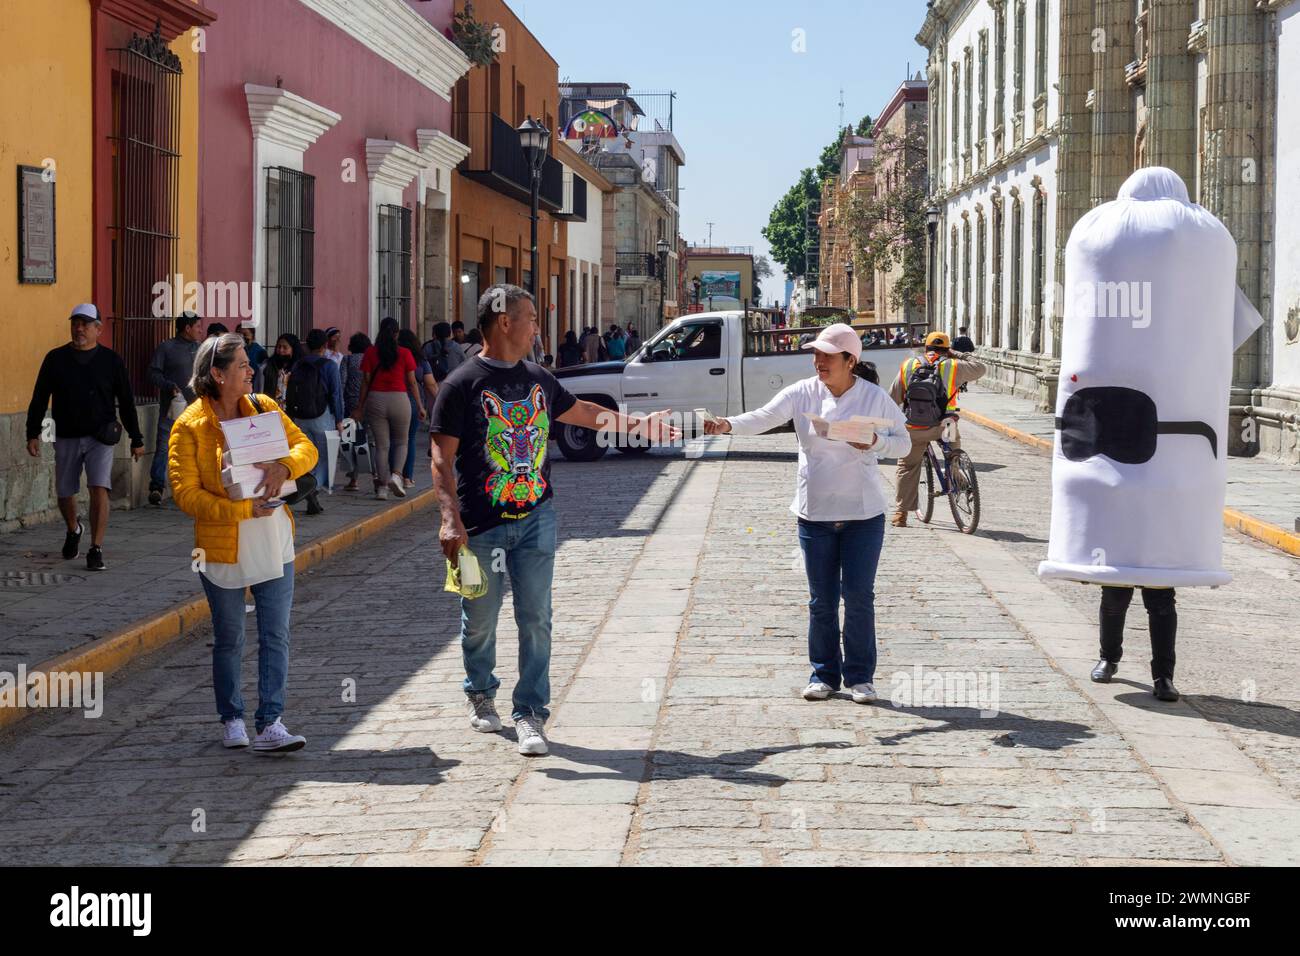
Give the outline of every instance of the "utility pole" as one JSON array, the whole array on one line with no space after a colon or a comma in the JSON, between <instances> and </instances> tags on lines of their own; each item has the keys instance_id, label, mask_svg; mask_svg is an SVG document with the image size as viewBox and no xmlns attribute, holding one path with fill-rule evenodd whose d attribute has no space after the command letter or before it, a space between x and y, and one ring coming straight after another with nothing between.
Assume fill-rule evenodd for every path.
<instances>
[{"instance_id":1,"label":"utility pole","mask_svg":"<svg viewBox=\"0 0 1300 956\"><path fill-rule=\"evenodd\" d=\"M715 222L706 222L709 231L708 234L708 246L712 248L712 233Z\"/></svg>"}]
</instances>

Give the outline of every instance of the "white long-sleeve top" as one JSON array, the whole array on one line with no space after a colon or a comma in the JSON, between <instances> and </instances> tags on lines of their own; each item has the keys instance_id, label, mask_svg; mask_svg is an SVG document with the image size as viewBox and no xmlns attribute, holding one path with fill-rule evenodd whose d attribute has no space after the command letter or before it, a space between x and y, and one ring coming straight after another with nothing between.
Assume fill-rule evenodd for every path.
<instances>
[{"instance_id":1,"label":"white long-sleeve top","mask_svg":"<svg viewBox=\"0 0 1300 956\"><path fill-rule=\"evenodd\" d=\"M871 519L885 512L888 500L879 475L878 457L903 457L912 449L903 411L882 388L856 376L853 385L837 399L816 375L787 386L762 408L729 419L732 435L756 435L792 421L799 445L796 491L790 510L799 517L813 521L845 521ZM816 415L828 421L846 420L858 415L890 420L892 425L878 428L876 443L866 453L846 442L818 437L807 416Z\"/></svg>"}]
</instances>

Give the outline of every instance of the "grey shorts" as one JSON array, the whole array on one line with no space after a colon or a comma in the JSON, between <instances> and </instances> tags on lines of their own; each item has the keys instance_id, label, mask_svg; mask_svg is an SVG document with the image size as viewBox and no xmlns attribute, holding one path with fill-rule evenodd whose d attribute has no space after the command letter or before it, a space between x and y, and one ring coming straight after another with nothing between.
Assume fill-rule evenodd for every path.
<instances>
[{"instance_id":1,"label":"grey shorts","mask_svg":"<svg viewBox=\"0 0 1300 956\"><path fill-rule=\"evenodd\" d=\"M80 492L82 469L86 471L87 487L100 487L111 490L111 476L114 448L104 444L91 437L55 439L55 459L56 493L59 498L75 497Z\"/></svg>"}]
</instances>

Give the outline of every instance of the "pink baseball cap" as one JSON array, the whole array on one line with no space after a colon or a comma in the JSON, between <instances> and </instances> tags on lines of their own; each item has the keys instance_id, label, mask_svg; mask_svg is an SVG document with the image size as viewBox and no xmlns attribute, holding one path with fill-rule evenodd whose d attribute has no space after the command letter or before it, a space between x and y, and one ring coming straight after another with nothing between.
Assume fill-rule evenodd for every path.
<instances>
[{"instance_id":1,"label":"pink baseball cap","mask_svg":"<svg viewBox=\"0 0 1300 956\"><path fill-rule=\"evenodd\" d=\"M823 329L815 340L803 345L802 349L815 349L830 354L836 354L844 352L850 353L856 361L861 358L862 344L858 335L849 325L842 323L835 323Z\"/></svg>"}]
</instances>

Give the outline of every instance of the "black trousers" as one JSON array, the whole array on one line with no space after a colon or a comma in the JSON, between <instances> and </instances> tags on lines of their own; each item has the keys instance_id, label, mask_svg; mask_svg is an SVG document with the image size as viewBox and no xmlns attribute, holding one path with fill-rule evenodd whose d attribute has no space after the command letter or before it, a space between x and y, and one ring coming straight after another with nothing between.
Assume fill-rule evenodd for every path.
<instances>
[{"instance_id":1,"label":"black trousers","mask_svg":"<svg viewBox=\"0 0 1300 956\"><path fill-rule=\"evenodd\" d=\"M1175 590L1171 588L1144 588L1142 592L1143 602L1147 611L1152 651L1151 669L1152 679L1173 678L1175 663L1175 642L1177 626L1177 616L1175 604ZM1123 637L1126 614L1133 596L1133 588L1103 586L1100 609L1100 657L1116 665L1121 660Z\"/></svg>"}]
</instances>

